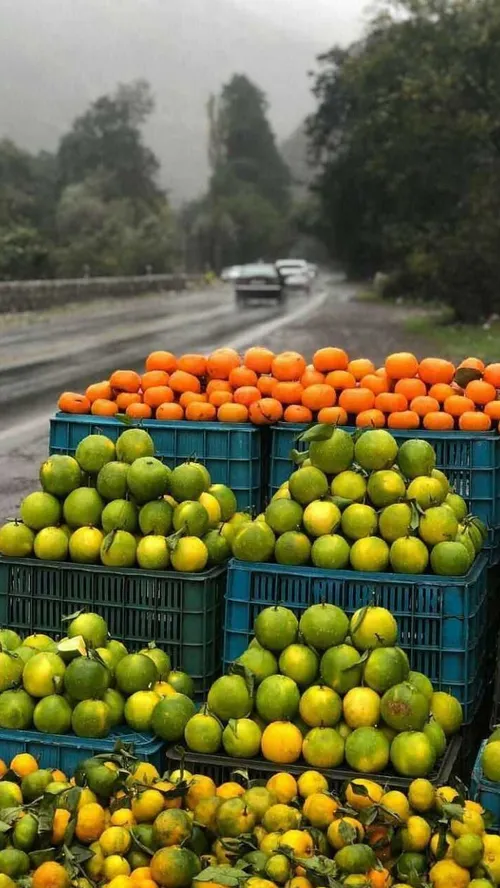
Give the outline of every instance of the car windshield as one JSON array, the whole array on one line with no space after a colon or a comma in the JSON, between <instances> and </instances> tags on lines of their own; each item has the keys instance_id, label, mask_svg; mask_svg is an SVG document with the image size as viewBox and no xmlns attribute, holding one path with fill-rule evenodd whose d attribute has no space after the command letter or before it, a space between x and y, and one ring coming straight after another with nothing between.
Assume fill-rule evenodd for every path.
<instances>
[{"instance_id":1,"label":"car windshield","mask_svg":"<svg viewBox=\"0 0 500 888\"><path fill-rule=\"evenodd\" d=\"M240 269L239 277L250 277L257 276L276 277L276 271L275 267L269 264L261 264L259 265L251 265L245 266Z\"/></svg>"}]
</instances>

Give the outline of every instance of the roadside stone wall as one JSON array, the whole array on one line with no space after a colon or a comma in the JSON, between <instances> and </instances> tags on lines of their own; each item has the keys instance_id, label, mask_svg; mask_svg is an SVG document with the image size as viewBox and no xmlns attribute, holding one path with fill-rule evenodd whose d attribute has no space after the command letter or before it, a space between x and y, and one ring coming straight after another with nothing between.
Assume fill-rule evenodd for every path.
<instances>
[{"instance_id":1,"label":"roadside stone wall","mask_svg":"<svg viewBox=\"0 0 500 888\"><path fill-rule=\"evenodd\" d=\"M181 275L155 275L135 277L112 278L108 277L98 278L87 278L68 280L49 280L0 282L0 314L21 312L33 310L43 310L71 303L112 297L123 298L136 296L145 293L168 291L181 291L202 282L200 277Z\"/></svg>"}]
</instances>

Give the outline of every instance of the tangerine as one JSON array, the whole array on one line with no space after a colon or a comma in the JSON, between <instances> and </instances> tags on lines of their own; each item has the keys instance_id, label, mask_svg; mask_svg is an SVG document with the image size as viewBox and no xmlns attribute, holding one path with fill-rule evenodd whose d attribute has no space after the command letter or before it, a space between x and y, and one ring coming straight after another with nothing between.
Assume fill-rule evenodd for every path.
<instances>
[{"instance_id":1,"label":"tangerine","mask_svg":"<svg viewBox=\"0 0 500 888\"><path fill-rule=\"evenodd\" d=\"M430 412L423 417L423 427L430 430L450 430L454 428L454 420L452 415L442 411L437 411L435 412Z\"/></svg>"},{"instance_id":2,"label":"tangerine","mask_svg":"<svg viewBox=\"0 0 500 888\"><path fill-rule=\"evenodd\" d=\"M118 407L115 401L104 399L96 399L91 406L91 412L93 415L104 416L115 416L118 412Z\"/></svg>"},{"instance_id":3,"label":"tangerine","mask_svg":"<svg viewBox=\"0 0 500 888\"><path fill-rule=\"evenodd\" d=\"M418 367L418 374L421 380L429 385L433 385L437 383L441 383L450 384L453 380L455 373L455 367L451 362L441 358L436 358L430 357L422 360Z\"/></svg>"},{"instance_id":4,"label":"tangerine","mask_svg":"<svg viewBox=\"0 0 500 888\"><path fill-rule=\"evenodd\" d=\"M215 406L209 403L193 401L186 406L185 415L186 420L193 421L209 422L215 420L217 416L217 410Z\"/></svg>"},{"instance_id":5,"label":"tangerine","mask_svg":"<svg viewBox=\"0 0 500 888\"><path fill-rule=\"evenodd\" d=\"M475 404L471 399L462 395L454 394L445 399L443 407L446 412L452 416L459 417L465 412L475 410Z\"/></svg>"},{"instance_id":6,"label":"tangerine","mask_svg":"<svg viewBox=\"0 0 500 888\"><path fill-rule=\"evenodd\" d=\"M436 383L429 388L428 395L436 399L440 404L444 404L447 398L453 395L457 394L456 389L451 385L444 383Z\"/></svg>"},{"instance_id":7,"label":"tangerine","mask_svg":"<svg viewBox=\"0 0 500 888\"><path fill-rule=\"evenodd\" d=\"M169 374L165 371L157 370L155 371L149 371L143 374L141 378L141 388L143 392L152 387L168 385L169 379Z\"/></svg>"},{"instance_id":8,"label":"tangerine","mask_svg":"<svg viewBox=\"0 0 500 888\"><path fill-rule=\"evenodd\" d=\"M326 384L331 386L337 391L356 387L356 381L353 375L346 370L333 370L326 375L325 382Z\"/></svg>"},{"instance_id":9,"label":"tangerine","mask_svg":"<svg viewBox=\"0 0 500 888\"><path fill-rule=\"evenodd\" d=\"M277 381L273 387L272 393L272 397L283 404L302 404L303 386L297 381Z\"/></svg>"},{"instance_id":10,"label":"tangerine","mask_svg":"<svg viewBox=\"0 0 500 888\"><path fill-rule=\"evenodd\" d=\"M184 410L179 404L167 402L160 405L156 410L156 420L171 421L182 420L184 417Z\"/></svg>"},{"instance_id":11,"label":"tangerine","mask_svg":"<svg viewBox=\"0 0 500 888\"><path fill-rule=\"evenodd\" d=\"M90 402L91 403L98 399L102 399L111 400L112 396L112 389L108 380L103 380L103 381L89 385L85 391L85 395Z\"/></svg>"},{"instance_id":12,"label":"tangerine","mask_svg":"<svg viewBox=\"0 0 500 888\"><path fill-rule=\"evenodd\" d=\"M115 400L120 412L124 412L129 405L137 403L142 403L142 395L139 393L120 392L117 395Z\"/></svg>"},{"instance_id":13,"label":"tangerine","mask_svg":"<svg viewBox=\"0 0 500 888\"><path fill-rule=\"evenodd\" d=\"M399 353L394 353L388 356L385 361L385 369L387 376L393 379L398 379L415 377L419 369L419 364L417 359L414 354L407 352L401 352Z\"/></svg>"},{"instance_id":14,"label":"tangerine","mask_svg":"<svg viewBox=\"0 0 500 888\"><path fill-rule=\"evenodd\" d=\"M478 432L483 431L489 431L491 427L492 423L491 417L485 413L473 411L466 411L459 417L459 428L463 431L474 431Z\"/></svg>"},{"instance_id":15,"label":"tangerine","mask_svg":"<svg viewBox=\"0 0 500 888\"><path fill-rule=\"evenodd\" d=\"M207 360L207 375L212 379L229 379L230 372L235 368L241 366L241 358L235 350L230 348L220 348L211 353Z\"/></svg>"},{"instance_id":16,"label":"tangerine","mask_svg":"<svg viewBox=\"0 0 500 888\"><path fill-rule=\"evenodd\" d=\"M91 404L88 398L84 395L77 393L66 391L61 394L58 400L58 409L62 412L72 414L86 414L90 412Z\"/></svg>"},{"instance_id":17,"label":"tangerine","mask_svg":"<svg viewBox=\"0 0 500 888\"><path fill-rule=\"evenodd\" d=\"M146 371L161 370L170 374L177 369L177 359L171 352L165 351L153 351L147 358L145 364Z\"/></svg>"},{"instance_id":18,"label":"tangerine","mask_svg":"<svg viewBox=\"0 0 500 888\"><path fill-rule=\"evenodd\" d=\"M232 403L225 403L220 406L217 411L217 418L220 422L237 423L247 422L249 413L248 409L245 405Z\"/></svg>"},{"instance_id":19,"label":"tangerine","mask_svg":"<svg viewBox=\"0 0 500 888\"><path fill-rule=\"evenodd\" d=\"M236 389L245 386L256 386L258 379L257 373L253 370L245 366L239 366L232 369L229 375L229 382L232 387Z\"/></svg>"},{"instance_id":20,"label":"tangerine","mask_svg":"<svg viewBox=\"0 0 500 888\"><path fill-rule=\"evenodd\" d=\"M387 416L387 424L388 428L399 429L415 429L420 427L420 418L416 412L409 410L399 412L391 413Z\"/></svg>"},{"instance_id":21,"label":"tangerine","mask_svg":"<svg viewBox=\"0 0 500 888\"><path fill-rule=\"evenodd\" d=\"M307 407L293 404L287 406L284 412L283 418L284 422L301 424L302 423L310 423L313 419L313 412Z\"/></svg>"},{"instance_id":22,"label":"tangerine","mask_svg":"<svg viewBox=\"0 0 500 888\"><path fill-rule=\"evenodd\" d=\"M401 393L396 393L386 392L378 395L375 399L375 408L387 414L406 411L408 406L407 398Z\"/></svg>"},{"instance_id":23,"label":"tangerine","mask_svg":"<svg viewBox=\"0 0 500 888\"><path fill-rule=\"evenodd\" d=\"M307 365L306 369L304 373L300 379L300 381L304 388L306 388L310 386L324 383L325 379L325 374L321 373L321 372L314 369L313 365Z\"/></svg>"},{"instance_id":24,"label":"tangerine","mask_svg":"<svg viewBox=\"0 0 500 888\"><path fill-rule=\"evenodd\" d=\"M166 385L160 385L156 386L152 386L146 389L143 394L143 400L145 404L154 409L158 408L161 404L173 401L174 399L174 394L172 388Z\"/></svg>"},{"instance_id":25,"label":"tangerine","mask_svg":"<svg viewBox=\"0 0 500 888\"><path fill-rule=\"evenodd\" d=\"M177 369L188 373L195 376L201 377L206 374L206 360L204 356L200 354L185 354L180 357L177 362Z\"/></svg>"},{"instance_id":26,"label":"tangerine","mask_svg":"<svg viewBox=\"0 0 500 888\"><path fill-rule=\"evenodd\" d=\"M465 397L469 398L477 405L483 406L496 398L497 394L495 386L490 383L478 379L469 382L465 389Z\"/></svg>"},{"instance_id":27,"label":"tangerine","mask_svg":"<svg viewBox=\"0 0 500 888\"><path fill-rule=\"evenodd\" d=\"M348 414L357 414L363 411L370 410L376 405L376 396L370 389L358 388L346 389L342 391L339 397L339 406L343 407ZM383 397L383 395L379 395L378 397Z\"/></svg>"},{"instance_id":28,"label":"tangerine","mask_svg":"<svg viewBox=\"0 0 500 888\"><path fill-rule=\"evenodd\" d=\"M483 378L484 381L493 385L496 389L500 388L500 363L492 363L487 365L484 369Z\"/></svg>"},{"instance_id":29,"label":"tangerine","mask_svg":"<svg viewBox=\"0 0 500 888\"><path fill-rule=\"evenodd\" d=\"M422 395L423 396L418 396L412 399L410 403L410 409L423 419L428 413L439 411L440 407L439 403L434 397Z\"/></svg>"},{"instance_id":30,"label":"tangerine","mask_svg":"<svg viewBox=\"0 0 500 888\"><path fill-rule=\"evenodd\" d=\"M313 365L316 370L325 373L338 370L346 370L349 362L348 354L343 349L335 347L326 347L316 351L313 357Z\"/></svg>"},{"instance_id":31,"label":"tangerine","mask_svg":"<svg viewBox=\"0 0 500 888\"><path fill-rule=\"evenodd\" d=\"M402 394L407 400L408 403L412 401L415 397L424 396L427 394L427 387L423 381L416 377L411 378L403 377L397 381L393 391L398 394Z\"/></svg>"},{"instance_id":32,"label":"tangerine","mask_svg":"<svg viewBox=\"0 0 500 888\"><path fill-rule=\"evenodd\" d=\"M200 380L195 376L185 371L179 370L175 370L170 377L169 383L172 390L178 393L190 392L199 393L201 390Z\"/></svg>"},{"instance_id":33,"label":"tangerine","mask_svg":"<svg viewBox=\"0 0 500 888\"><path fill-rule=\"evenodd\" d=\"M334 389L330 386L324 383L316 383L309 386L302 391L302 405L312 411L318 411L324 408L328 408L334 406L336 402L336 394Z\"/></svg>"},{"instance_id":34,"label":"tangerine","mask_svg":"<svg viewBox=\"0 0 500 888\"><path fill-rule=\"evenodd\" d=\"M359 427L381 428L385 426L385 416L383 412L374 408L373 409L365 410L359 413L356 417L356 426Z\"/></svg>"},{"instance_id":35,"label":"tangerine","mask_svg":"<svg viewBox=\"0 0 500 888\"><path fill-rule=\"evenodd\" d=\"M113 390L134 393L138 392L141 387L141 376L133 370L116 370L111 375L109 382Z\"/></svg>"},{"instance_id":36,"label":"tangerine","mask_svg":"<svg viewBox=\"0 0 500 888\"><path fill-rule=\"evenodd\" d=\"M352 373L352 374L358 382L365 376L368 374L374 374L375 370L375 366L371 360L364 358L350 360L347 367L348 372Z\"/></svg>"},{"instance_id":37,"label":"tangerine","mask_svg":"<svg viewBox=\"0 0 500 888\"><path fill-rule=\"evenodd\" d=\"M388 391L387 380L375 373L369 373L362 378L360 382L361 386L369 389L373 391L375 395Z\"/></svg>"},{"instance_id":38,"label":"tangerine","mask_svg":"<svg viewBox=\"0 0 500 888\"><path fill-rule=\"evenodd\" d=\"M257 425L263 425L272 424L279 421L283 415L283 407L279 401L272 397L270 398L262 398L258 401L254 402L250 405L248 413L250 421Z\"/></svg>"},{"instance_id":39,"label":"tangerine","mask_svg":"<svg viewBox=\"0 0 500 888\"><path fill-rule=\"evenodd\" d=\"M272 362L272 372L275 379L285 382L290 381L298 381L306 369L306 363L304 357L296 351L285 351L275 356Z\"/></svg>"},{"instance_id":40,"label":"tangerine","mask_svg":"<svg viewBox=\"0 0 500 888\"><path fill-rule=\"evenodd\" d=\"M333 406L335 407L323 408L319 411L317 416L318 422L323 423L337 425L347 425L348 421L348 416L346 411L343 407L337 406Z\"/></svg>"},{"instance_id":41,"label":"tangerine","mask_svg":"<svg viewBox=\"0 0 500 888\"><path fill-rule=\"evenodd\" d=\"M243 360L246 367L252 370L257 374L267 374L271 373L272 362L275 356L272 351L264 347L257 346L248 349L244 356Z\"/></svg>"}]
</instances>

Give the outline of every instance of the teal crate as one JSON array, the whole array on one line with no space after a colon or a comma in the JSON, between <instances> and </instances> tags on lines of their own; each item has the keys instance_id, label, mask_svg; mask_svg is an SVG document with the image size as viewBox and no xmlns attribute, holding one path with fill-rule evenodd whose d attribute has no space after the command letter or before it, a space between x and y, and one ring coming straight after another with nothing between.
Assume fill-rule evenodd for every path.
<instances>
[{"instance_id":1,"label":"teal crate","mask_svg":"<svg viewBox=\"0 0 500 888\"><path fill-rule=\"evenodd\" d=\"M145 571L134 569L121 570L99 566L78 565L70 563L0 558L0 625L8 626L24 635L37 631L56 636L63 634L61 618L84 608L103 615L112 636L121 640L132 650L142 648L148 641L154 641L169 653L173 667L185 670L194 678L197 693L203 696L219 673L221 664L223 608L227 569L225 565L197 574Z\"/></svg>"},{"instance_id":2,"label":"teal crate","mask_svg":"<svg viewBox=\"0 0 500 888\"><path fill-rule=\"evenodd\" d=\"M468 503L471 512L485 522L490 530L486 548L489 553L490 564L496 564L500 558L500 435L491 433L437 432L422 430L403 431L399 430L389 430L399 443L414 438L423 438L429 441L436 451L437 467L445 472L452 486ZM285 482L295 467L289 456L292 449L305 450L308 446L296 440L307 426L283 424L276 424L271 430L269 465L269 485L267 491L267 499L271 498L281 484ZM360 431L346 426L348 432Z\"/></svg>"},{"instance_id":3,"label":"teal crate","mask_svg":"<svg viewBox=\"0 0 500 888\"><path fill-rule=\"evenodd\" d=\"M470 788L470 795L471 799L478 802L492 815L493 821L491 825L496 830L500 830L500 783L493 782L487 779L484 775L481 762L484 749L487 744L487 740L483 740L478 752L472 773Z\"/></svg>"},{"instance_id":4,"label":"teal crate","mask_svg":"<svg viewBox=\"0 0 500 888\"><path fill-rule=\"evenodd\" d=\"M426 674L436 688L453 693L463 706L465 723L469 723L474 717L486 678L489 611L487 558L483 555L479 557L466 577L423 576L346 571L332 572L311 567L292 567L275 564L255 564L233 560L229 562L226 601L224 639L224 664L232 662L245 650L252 635L255 618L263 608L279 603L290 608L300 617L301 612L312 604L327 601L340 606L349 615L362 606L372 603L388 608L397 620L399 628L399 643L408 655L412 669Z\"/></svg>"},{"instance_id":5,"label":"teal crate","mask_svg":"<svg viewBox=\"0 0 500 888\"><path fill-rule=\"evenodd\" d=\"M213 483L221 483L230 487L235 493L240 510L251 508L260 511L262 488L265 478L263 471L263 436L260 429L250 424L203 423L182 421L170 422L151 420L141 420L140 426L150 434L154 441L157 455L171 467L190 459L195 459L203 463L210 473ZM89 434L103 433L114 441L128 427L115 418L97 417L89 415L77 416L59 413L51 418L49 446L51 454L61 453L74 455L79 442Z\"/></svg>"},{"instance_id":6,"label":"teal crate","mask_svg":"<svg viewBox=\"0 0 500 888\"><path fill-rule=\"evenodd\" d=\"M36 758L41 768L62 770L68 777L72 776L76 768L81 761L94 755L112 752L117 742L133 746L134 753L138 760L151 762L162 775L165 764L165 745L163 741L148 734L140 734L127 727L117 727L106 739L88 739L78 737L72 734L64 735L47 734L34 731L0 730L0 757L7 765L17 754L28 753Z\"/></svg>"}]
</instances>

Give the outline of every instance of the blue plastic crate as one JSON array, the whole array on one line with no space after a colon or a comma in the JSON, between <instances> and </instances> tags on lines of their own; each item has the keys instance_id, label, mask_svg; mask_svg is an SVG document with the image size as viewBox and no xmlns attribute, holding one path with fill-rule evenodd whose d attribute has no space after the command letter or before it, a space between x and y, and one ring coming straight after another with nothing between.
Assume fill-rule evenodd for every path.
<instances>
[{"instance_id":1,"label":"blue plastic crate","mask_svg":"<svg viewBox=\"0 0 500 888\"><path fill-rule=\"evenodd\" d=\"M197 694L203 697L216 677L220 674L223 635L222 625L226 576L226 564L198 574L184 574L173 571L161 572L132 569L122 570L102 566L80 565L63 562L46 562L33 559L14 559L0 558L0 625L8 626L25 636L37 631L57 637L63 635L62 618L83 608L96 612L106 620L111 635L123 641L130 650L137 650L152 640L169 653L174 668L183 669L193 677Z\"/></svg>"},{"instance_id":2,"label":"blue plastic crate","mask_svg":"<svg viewBox=\"0 0 500 888\"><path fill-rule=\"evenodd\" d=\"M481 762L483 752L487 744L487 740L483 740L477 755L472 773L470 788L470 798L475 801L479 802L493 817L492 827L497 830L500 829L500 783L493 782L487 779L484 775Z\"/></svg>"},{"instance_id":3,"label":"blue plastic crate","mask_svg":"<svg viewBox=\"0 0 500 888\"><path fill-rule=\"evenodd\" d=\"M436 688L453 693L463 705L465 723L469 723L474 716L484 682L487 657L489 599L487 577L487 560L484 555L479 557L466 577L415 576L383 573L362 573L351 571L332 572L311 567L292 567L275 564L256 564L230 560L228 571L224 640L224 659L225 665L237 658L246 648L251 637L256 616L263 608L278 603L289 607L298 615L312 604L327 601L340 606L349 615L362 606L372 603L388 608L397 620L399 627L399 643L409 656L411 668L427 675Z\"/></svg>"},{"instance_id":4,"label":"blue plastic crate","mask_svg":"<svg viewBox=\"0 0 500 888\"><path fill-rule=\"evenodd\" d=\"M88 739L78 737L72 734L64 735L47 734L34 731L0 730L0 758L8 764L18 753L29 753L36 758L41 768L60 769L69 777L73 775L75 769L81 761L94 755L112 752L118 741L134 745L134 753L139 760L151 762L162 775L165 767L165 745L162 740L147 734L139 734L126 727L117 727L106 739Z\"/></svg>"},{"instance_id":5,"label":"blue plastic crate","mask_svg":"<svg viewBox=\"0 0 500 888\"><path fill-rule=\"evenodd\" d=\"M500 435L491 433L437 432L422 430L389 430L399 442L414 438L423 438L431 443L436 452L437 467L445 472L455 491L467 500L471 512L485 522L490 529L488 541L486 547L489 552L490 564L496 564L500 558ZM269 486L267 492L268 499L274 494L281 484L285 482L295 467L289 456L292 449L305 450L308 445L296 440L307 426L283 424L276 424L271 430L269 465ZM348 432L360 431L346 426Z\"/></svg>"},{"instance_id":6,"label":"blue plastic crate","mask_svg":"<svg viewBox=\"0 0 500 888\"><path fill-rule=\"evenodd\" d=\"M167 422L152 420L141 420L140 424L153 438L157 453L171 468L189 459L196 459L204 464L210 473L213 483L221 483L230 487L236 495L239 509L254 508L260 510L263 482L263 437L260 429L250 424L203 423L178 421ZM89 416L75 416L59 413L50 419L50 453L74 454L80 441L89 434L102 433L115 441L128 426L113 418Z\"/></svg>"}]
</instances>

